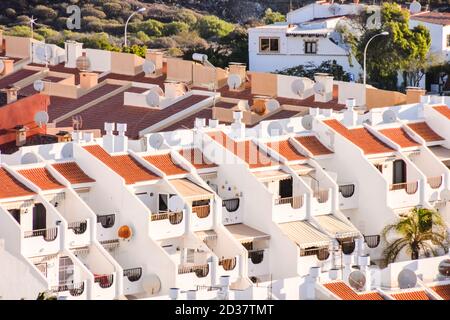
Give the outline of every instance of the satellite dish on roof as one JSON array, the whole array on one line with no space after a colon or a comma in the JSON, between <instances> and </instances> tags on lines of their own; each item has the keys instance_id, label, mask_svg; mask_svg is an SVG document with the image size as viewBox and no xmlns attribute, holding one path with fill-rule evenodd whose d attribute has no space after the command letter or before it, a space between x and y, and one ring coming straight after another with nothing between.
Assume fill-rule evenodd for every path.
<instances>
[{"instance_id":1,"label":"satellite dish on roof","mask_svg":"<svg viewBox=\"0 0 450 320\"><path fill-rule=\"evenodd\" d=\"M297 95L301 95L304 93L305 89L305 84L303 79L295 79L291 84L291 89L293 93Z\"/></svg>"},{"instance_id":2,"label":"satellite dish on roof","mask_svg":"<svg viewBox=\"0 0 450 320\"><path fill-rule=\"evenodd\" d=\"M184 200L180 197L178 195L174 195L174 196L169 197L168 202L168 207L170 211L175 212L179 212L183 210L184 208Z\"/></svg>"},{"instance_id":3,"label":"satellite dish on roof","mask_svg":"<svg viewBox=\"0 0 450 320\"><path fill-rule=\"evenodd\" d=\"M151 74L153 74L156 70L156 66L152 61L148 60L146 60L143 65L143 71L144 71L146 75Z\"/></svg>"},{"instance_id":4,"label":"satellite dish on roof","mask_svg":"<svg viewBox=\"0 0 450 320\"><path fill-rule=\"evenodd\" d=\"M3 73L5 66L5 65L2 59L0 59L0 73Z\"/></svg>"},{"instance_id":5,"label":"satellite dish on roof","mask_svg":"<svg viewBox=\"0 0 450 320\"><path fill-rule=\"evenodd\" d=\"M49 120L49 116L47 112L43 111L40 111L35 114L34 119L35 123L37 123L39 127L43 127L41 126L47 124Z\"/></svg>"},{"instance_id":6,"label":"satellite dish on roof","mask_svg":"<svg viewBox=\"0 0 450 320\"><path fill-rule=\"evenodd\" d=\"M323 95L325 92L325 88L324 84L320 82L316 82L313 87L314 92L319 95Z\"/></svg>"},{"instance_id":7,"label":"satellite dish on roof","mask_svg":"<svg viewBox=\"0 0 450 320\"><path fill-rule=\"evenodd\" d=\"M168 136L167 143L171 146L175 146L180 145L182 138L181 139L181 134L179 130L173 130L175 131L171 131L169 137Z\"/></svg>"},{"instance_id":8,"label":"satellite dish on roof","mask_svg":"<svg viewBox=\"0 0 450 320\"><path fill-rule=\"evenodd\" d=\"M397 121L397 116L395 112L395 111L389 109L389 110L384 111L382 115L383 121L385 123L392 123Z\"/></svg>"},{"instance_id":9,"label":"satellite dish on roof","mask_svg":"<svg viewBox=\"0 0 450 320\"><path fill-rule=\"evenodd\" d=\"M302 117L301 123L304 129L308 130L312 130L312 126L313 118L311 115L306 115Z\"/></svg>"},{"instance_id":10,"label":"satellite dish on roof","mask_svg":"<svg viewBox=\"0 0 450 320\"><path fill-rule=\"evenodd\" d=\"M351 272L348 279L349 283L350 286L356 291L361 291L365 288L366 280L366 276L361 271L357 270Z\"/></svg>"},{"instance_id":11,"label":"satellite dish on roof","mask_svg":"<svg viewBox=\"0 0 450 320\"><path fill-rule=\"evenodd\" d=\"M149 138L149 144L152 148L156 149L160 149L162 146L164 142L164 138L161 134L157 133L153 133Z\"/></svg>"},{"instance_id":12,"label":"satellite dish on roof","mask_svg":"<svg viewBox=\"0 0 450 320\"><path fill-rule=\"evenodd\" d=\"M278 136L283 134L284 130L282 124L277 121L271 121L267 128L267 132L269 136Z\"/></svg>"},{"instance_id":13,"label":"satellite dish on roof","mask_svg":"<svg viewBox=\"0 0 450 320\"><path fill-rule=\"evenodd\" d=\"M236 74L232 74L228 76L227 83L230 89L236 89L240 87L242 83L242 80L240 76Z\"/></svg>"},{"instance_id":14,"label":"satellite dish on roof","mask_svg":"<svg viewBox=\"0 0 450 320\"><path fill-rule=\"evenodd\" d=\"M409 10L411 14L415 14L421 12L421 4L417 1L413 1L410 5Z\"/></svg>"},{"instance_id":15,"label":"satellite dish on roof","mask_svg":"<svg viewBox=\"0 0 450 320\"><path fill-rule=\"evenodd\" d=\"M34 90L39 91L37 92L42 92L44 89L44 85L45 87L44 81L40 79L39 79L35 81L34 80L33 86Z\"/></svg>"},{"instance_id":16,"label":"satellite dish on roof","mask_svg":"<svg viewBox=\"0 0 450 320\"><path fill-rule=\"evenodd\" d=\"M446 259L442 261L439 264L438 268L439 274L446 277L450 277L450 259Z\"/></svg>"},{"instance_id":17,"label":"satellite dish on roof","mask_svg":"<svg viewBox=\"0 0 450 320\"><path fill-rule=\"evenodd\" d=\"M417 276L415 272L409 269L404 269L399 273L398 277L398 281L400 289L414 288L416 286L417 282Z\"/></svg>"},{"instance_id":18,"label":"satellite dish on roof","mask_svg":"<svg viewBox=\"0 0 450 320\"><path fill-rule=\"evenodd\" d=\"M269 109L269 112L272 112L280 108L280 103L275 99L271 99L265 102L265 104L268 111Z\"/></svg>"},{"instance_id":19,"label":"satellite dish on roof","mask_svg":"<svg viewBox=\"0 0 450 320\"><path fill-rule=\"evenodd\" d=\"M40 61L45 61L46 63L51 59L53 54L52 49L49 45L43 44L38 46L37 45L35 52L36 55Z\"/></svg>"},{"instance_id":20,"label":"satellite dish on roof","mask_svg":"<svg viewBox=\"0 0 450 320\"><path fill-rule=\"evenodd\" d=\"M156 91L152 90L146 96L146 101L149 106L153 107L157 107L160 105L161 97L160 93Z\"/></svg>"}]
</instances>

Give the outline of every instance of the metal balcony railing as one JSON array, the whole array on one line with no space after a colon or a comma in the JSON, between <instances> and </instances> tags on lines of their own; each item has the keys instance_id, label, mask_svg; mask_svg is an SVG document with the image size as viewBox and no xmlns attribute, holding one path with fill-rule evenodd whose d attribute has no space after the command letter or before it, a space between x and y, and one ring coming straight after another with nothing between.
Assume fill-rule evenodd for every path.
<instances>
[{"instance_id":1,"label":"metal balcony railing","mask_svg":"<svg viewBox=\"0 0 450 320\"><path fill-rule=\"evenodd\" d=\"M378 246L380 242L381 236L379 235L364 235L364 239L366 243L369 248L374 248L378 247Z\"/></svg>"},{"instance_id":2,"label":"metal balcony railing","mask_svg":"<svg viewBox=\"0 0 450 320\"><path fill-rule=\"evenodd\" d=\"M234 198L230 199L227 199L222 201L222 206L225 207L228 212L234 212L239 209L240 199L238 198Z\"/></svg>"},{"instance_id":3,"label":"metal balcony railing","mask_svg":"<svg viewBox=\"0 0 450 320\"><path fill-rule=\"evenodd\" d=\"M289 197L283 198L279 198L275 200L275 205L290 204L293 209L298 209L302 207L303 205L303 195L299 196Z\"/></svg>"},{"instance_id":4,"label":"metal balcony railing","mask_svg":"<svg viewBox=\"0 0 450 320\"><path fill-rule=\"evenodd\" d=\"M353 184L348 184L346 185L340 185L339 187L339 191L342 195L345 198L349 198L353 196L355 191L355 185Z\"/></svg>"},{"instance_id":5,"label":"metal balcony railing","mask_svg":"<svg viewBox=\"0 0 450 320\"><path fill-rule=\"evenodd\" d=\"M313 195L314 199L315 197L319 203L324 203L328 201L329 195L329 190L324 190L318 190L314 191Z\"/></svg>"},{"instance_id":6,"label":"metal balcony railing","mask_svg":"<svg viewBox=\"0 0 450 320\"><path fill-rule=\"evenodd\" d=\"M28 231L24 233L24 238L29 238L43 236L44 240L49 242L53 241L57 238L58 232L58 228L56 227L52 227L54 228L40 229L36 230Z\"/></svg>"},{"instance_id":7,"label":"metal balcony railing","mask_svg":"<svg viewBox=\"0 0 450 320\"><path fill-rule=\"evenodd\" d=\"M115 214L110 214L106 215L98 215L97 218L97 223L101 223L101 224L103 228L111 228L115 223Z\"/></svg>"},{"instance_id":8,"label":"metal balcony railing","mask_svg":"<svg viewBox=\"0 0 450 320\"><path fill-rule=\"evenodd\" d=\"M81 283L73 283L65 284L61 284L57 286L53 286L50 290L57 293L62 292L69 291L70 295L73 296L80 296L84 291L84 282L79 282Z\"/></svg>"},{"instance_id":9,"label":"metal balcony railing","mask_svg":"<svg viewBox=\"0 0 450 320\"><path fill-rule=\"evenodd\" d=\"M392 191L404 189L406 192L406 193L411 195L416 193L418 189L418 181L414 181L416 182L403 183L391 184L390 187L390 191Z\"/></svg>"},{"instance_id":10,"label":"metal balcony railing","mask_svg":"<svg viewBox=\"0 0 450 320\"><path fill-rule=\"evenodd\" d=\"M318 259L318 260L323 261L328 259L330 255L330 252L328 247L325 247L321 248L314 248L304 249L300 249L300 256L307 256L316 255Z\"/></svg>"},{"instance_id":11,"label":"metal balcony railing","mask_svg":"<svg viewBox=\"0 0 450 320\"><path fill-rule=\"evenodd\" d=\"M252 251L248 251L248 256L250 260L251 260L253 264L258 264L262 262L264 258L264 250L250 250Z\"/></svg>"},{"instance_id":12,"label":"metal balcony railing","mask_svg":"<svg viewBox=\"0 0 450 320\"><path fill-rule=\"evenodd\" d=\"M203 265L185 266L179 266L178 270L178 274L184 274L191 273L195 273L197 277L202 278L202 277L206 277L209 273L209 265L207 264Z\"/></svg>"},{"instance_id":13,"label":"metal balcony railing","mask_svg":"<svg viewBox=\"0 0 450 320\"><path fill-rule=\"evenodd\" d=\"M154 214L151 215L151 221L159 221L163 220L168 219L171 224L174 225L181 223L183 219L183 213L182 211L180 212L162 212Z\"/></svg>"},{"instance_id":14,"label":"metal balcony railing","mask_svg":"<svg viewBox=\"0 0 450 320\"><path fill-rule=\"evenodd\" d=\"M138 281L141 278L142 274L142 268L140 267L136 268L124 269L123 272L123 276L128 278L129 281L132 282Z\"/></svg>"},{"instance_id":15,"label":"metal balcony railing","mask_svg":"<svg viewBox=\"0 0 450 320\"><path fill-rule=\"evenodd\" d=\"M114 279L114 275L112 274L108 274L110 275L96 275L95 278L94 282L100 284L98 285L102 288L108 288L112 286Z\"/></svg>"},{"instance_id":16,"label":"metal balcony railing","mask_svg":"<svg viewBox=\"0 0 450 320\"><path fill-rule=\"evenodd\" d=\"M68 223L68 229L74 230L73 231L74 233L78 235L83 234L87 229L87 221L85 220L83 221L81 221Z\"/></svg>"},{"instance_id":17,"label":"metal balcony railing","mask_svg":"<svg viewBox=\"0 0 450 320\"><path fill-rule=\"evenodd\" d=\"M429 177L427 180L428 183L432 189L437 189L441 187L443 179L442 180L442 176L438 176L434 177Z\"/></svg>"},{"instance_id":18,"label":"metal balcony railing","mask_svg":"<svg viewBox=\"0 0 450 320\"><path fill-rule=\"evenodd\" d=\"M198 218L202 219L208 217L210 213L210 206L209 204L207 205L193 206L192 208L192 212L194 212L197 216Z\"/></svg>"},{"instance_id":19,"label":"metal balcony railing","mask_svg":"<svg viewBox=\"0 0 450 320\"><path fill-rule=\"evenodd\" d=\"M218 264L222 266L224 270L229 271L233 270L236 266L236 257L231 258L221 259L220 259Z\"/></svg>"}]
</instances>

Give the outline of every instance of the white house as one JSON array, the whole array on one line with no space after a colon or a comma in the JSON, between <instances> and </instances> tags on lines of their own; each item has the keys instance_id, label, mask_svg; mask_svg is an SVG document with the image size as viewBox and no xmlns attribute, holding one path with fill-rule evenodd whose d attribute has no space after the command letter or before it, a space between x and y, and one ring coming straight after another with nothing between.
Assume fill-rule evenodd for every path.
<instances>
[{"instance_id":1,"label":"white house","mask_svg":"<svg viewBox=\"0 0 450 320\"><path fill-rule=\"evenodd\" d=\"M348 16L358 14L363 10L364 5L355 3L347 4L340 4L323 1L319 1L288 13L286 22L278 23L249 29L249 67L251 71L269 72L311 63L318 65L327 60L334 60L343 67L345 71L352 73L356 80L362 68L351 53L349 47L345 45L340 34L336 31L336 27Z\"/></svg>"}]
</instances>

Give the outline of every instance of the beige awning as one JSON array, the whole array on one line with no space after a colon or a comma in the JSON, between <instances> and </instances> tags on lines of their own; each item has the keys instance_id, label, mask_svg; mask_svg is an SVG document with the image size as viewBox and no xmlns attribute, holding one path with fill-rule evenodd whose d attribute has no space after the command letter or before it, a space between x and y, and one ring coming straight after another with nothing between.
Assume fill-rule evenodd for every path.
<instances>
[{"instance_id":1,"label":"beige awning","mask_svg":"<svg viewBox=\"0 0 450 320\"><path fill-rule=\"evenodd\" d=\"M281 170L269 170L267 171L259 171L253 172L253 173L257 179L261 182L266 182L282 180L291 178L291 175Z\"/></svg>"},{"instance_id":2,"label":"beige awning","mask_svg":"<svg viewBox=\"0 0 450 320\"><path fill-rule=\"evenodd\" d=\"M196 231L195 234L200 240L205 241L209 241L217 239L217 233L213 230L204 230L202 231Z\"/></svg>"},{"instance_id":3,"label":"beige awning","mask_svg":"<svg viewBox=\"0 0 450 320\"><path fill-rule=\"evenodd\" d=\"M313 167L307 164L296 164L294 165L290 165L291 168L299 175L306 175L310 173L315 170Z\"/></svg>"},{"instance_id":4,"label":"beige awning","mask_svg":"<svg viewBox=\"0 0 450 320\"><path fill-rule=\"evenodd\" d=\"M270 235L264 233L260 231L241 223L237 224L234 224L225 226L228 230L235 238L237 240L243 243L251 242L255 240L266 240L270 239Z\"/></svg>"},{"instance_id":5,"label":"beige awning","mask_svg":"<svg viewBox=\"0 0 450 320\"><path fill-rule=\"evenodd\" d=\"M450 160L450 149L440 146L431 146L433 147L429 147L429 148L440 161L446 161Z\"/></svg>"},{"instance_id":6,"label":"beige awning","mask_svg":"<svg viewBox=\"0 0 450 320\"><path fill-rule=\"evenodd\" d=\"M359 231L355 228L345 223L334 216L330 214L324 215L314 217L321 227L331 234L332 234L337 238L348 238L361 236L360 235Z\"/></svg>"},{"instance_id":7,"label":"beige awning","mask_svg":"<svg viewBox=\"0 0 450 320\"><path fill-rule=\"evenodd\" d=\"M181 196L187 200L192 201L196 201L210 199L214 195L207 190L199 186L187 179L183 178L184 179L177 179L169 180L169 182L177 191Z\"/></svg>"},{"instance_id":8,"label":"beige awning","mask_svg":"<svg viewBox=\"0 0 450 320\"><path fill-rule=\"evenodd\" d=\"M279 226L284 233L301 248L304 249L314 247L322 247L329 246L332 240L326 235L321 232L314 227L308 222L304 221L293 221L295 222L280 223Z\"/></svg>"}]
</instances>

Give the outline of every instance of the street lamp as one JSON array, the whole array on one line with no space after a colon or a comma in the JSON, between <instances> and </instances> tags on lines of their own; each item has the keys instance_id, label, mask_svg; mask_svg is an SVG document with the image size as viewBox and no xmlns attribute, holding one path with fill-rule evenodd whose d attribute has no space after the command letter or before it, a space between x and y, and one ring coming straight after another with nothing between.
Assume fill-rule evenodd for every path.
<instances>
[{"instance_id":1,"label":"street lamp","mask_svg":"<svg viewBox=\"0 0 450 320\"><path fill-rule=\"evenodd\" d=\"M206 54L195 53L191 56L193 60L201 63L213 69L214 71L213 88L214 92L213 101L213 108L215 107L216 91L216 87L217 71L216 67L211 63L209 62L208 57Z\"/></svg>"},{"instance_id":2,"label":"street lamp","mask_svg":"<svg viewBox=\"0 0 450 320\"><path fill-rule=\"evenodd\" d=\"M364 75L363 79L364 83L364 89L366 85L366 55L369 43L375 38L379 36L386 36L390 34L386 31L385 31L383 32L382 32L373 36L374 37L370 38L365 47L364 52Z\"/></svg>"},{"instance_id":3,"label":"street lamp","mask_svg":"<svg viewBox=\"0 0 450 320\"><path fill-rule=\"evenodd\" d=\"M135 14L144 12L146 9L147 8L143 7L137 10L130 15L125 24L124 41L124 45L126 48L127 44L127 27L130 20Z\"/></svg>"}]
</instances>

